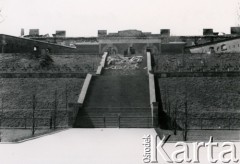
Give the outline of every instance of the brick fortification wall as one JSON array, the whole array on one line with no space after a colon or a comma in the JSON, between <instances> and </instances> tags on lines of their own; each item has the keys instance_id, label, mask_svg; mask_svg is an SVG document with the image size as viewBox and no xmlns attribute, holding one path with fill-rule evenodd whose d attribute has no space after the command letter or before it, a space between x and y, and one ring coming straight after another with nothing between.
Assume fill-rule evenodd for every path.
<instances>
[{"instance_id":1,"label":"brick fortification wall","mask_svg":"<svg viewBox=\"0 0 240 164\"><path fill-rule=\"evenodd\" d=\"M102 52L107 51L112 48L116 53L122 54L126 54L126 53L130 48L133 49L134 49L135 53L138 54L146 53L147 49L150 49L152 54L159 55L159 54L161 51L161 42L159 39L143 38L144 39L140 38L114 38L108 39L104 39L99 42L99 47L100 53L104 53Z\"/></svg>"},{"instance_id":2,"label":"brick fortification wall","mask_svg":"<svg viewBox=\"0 0 240 164\"><path fill-rule=\"evenodd\" d=\"M78 53L81 54L99 54L99 44L95 43L90 43L88 44L80 44L76 45L76 49L73 51Z\"/></svg>"},{"instance_id":3,"label":"brick fortification wall","mask_svg":"<svg viewBox=\"0 0 240 164\"><path fill-rule=\"evenodd\" d=\"M0 42L1 52L8 53L26 53L33 52L33 51L36 46L41 53L41 49L49 49L51 53L69 52L73 52L74 49L72 48L54 44L50 44L46 42L37 41L28 39L22 38L6 35L0 35Z\"/></svg>"},{"instance_id":4,"label":"brick fortification wall","mask_svg":"<svg viewBox=\"0 0 240 164\"><path fill-rule=\"evenodd\" d=\"M0 38L0 48L1 48L0 52L9 53L29 53L33 52L34 47L37 47L39 52L41 52L41 49L47 49L52 53L71 53L90 54L98 54L99 49L97 48L99 47L97 42L91 42L83 44L77 45L76 44L76 48L69 47L67 44L56 44L51 42L47 42L47 40L36 40L23 38L6 35L2 35L1 33Z\"/></svg>"}]
</instances>

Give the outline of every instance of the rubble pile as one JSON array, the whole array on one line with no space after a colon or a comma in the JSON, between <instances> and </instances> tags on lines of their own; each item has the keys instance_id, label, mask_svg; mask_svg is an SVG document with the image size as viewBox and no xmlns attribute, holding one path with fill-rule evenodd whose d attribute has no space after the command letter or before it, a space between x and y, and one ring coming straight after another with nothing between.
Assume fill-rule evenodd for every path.
<instances>
[{"instance_id":1,"label":"rubble pile","mask_svg":"<svg viewBox=\"0 0 240 164\"><path fill-rule=\"evenodd\" d=\"M142 62L143 58L143 56L124 57L120 55L116 55L114 56L108 56L107 61L107 67L104 69L137 69L139 68L138 64Z\"/></svg>"}]
</instances>

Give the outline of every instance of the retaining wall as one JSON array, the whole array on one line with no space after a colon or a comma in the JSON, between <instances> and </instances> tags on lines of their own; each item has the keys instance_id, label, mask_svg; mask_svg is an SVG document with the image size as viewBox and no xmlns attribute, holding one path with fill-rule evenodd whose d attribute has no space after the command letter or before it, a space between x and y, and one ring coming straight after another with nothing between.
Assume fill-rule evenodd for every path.
<instances>
[{"instance_id":1,"label":"retaining wall","mask_svg":"<svg viewBox=\"0 0 240 164\"><path fill-rule=\"evenodd\" d=\"M85 78L87 74L88 73L0 73L0 78Z\"/></svg>"}]
</instances>

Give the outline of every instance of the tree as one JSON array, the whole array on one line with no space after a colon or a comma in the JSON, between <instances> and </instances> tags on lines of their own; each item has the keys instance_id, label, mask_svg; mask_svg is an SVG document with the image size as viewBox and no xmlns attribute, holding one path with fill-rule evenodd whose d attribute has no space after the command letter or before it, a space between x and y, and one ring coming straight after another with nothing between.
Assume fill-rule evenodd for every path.
<instances>
[{"instance_id":1,"label":"tree","mask_svg":"<svg viewBox=\"0 0 240 164\"><path fill-rule=\"evenodd\" d=\"M41 55L39 57L40 66L42 67L46 67L50 66L53 62L53 60L48 51L48 50L43 49L41 52Z\"/></svg>"}]
</instances>

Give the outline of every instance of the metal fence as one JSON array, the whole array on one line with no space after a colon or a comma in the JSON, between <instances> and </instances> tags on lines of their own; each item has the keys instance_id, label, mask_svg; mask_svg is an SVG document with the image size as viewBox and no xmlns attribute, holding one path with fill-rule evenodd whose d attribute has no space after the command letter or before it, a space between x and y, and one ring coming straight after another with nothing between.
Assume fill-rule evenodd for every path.
<instances>
[{"instance_id":1,"label":"metal fence","mask_svg":"<svg viewBox=\"0 0 240 164\"><path fill-rule=\"evenodd\" d=\"M65 118L61 117L62 118L46 117L38 117L34 118L26 117L4 117L0 118L0 128L3 129L9 128L22 129L31 129L34 125L35 130L37 128L42 128L46 129L47 128L52 129L68 127L68 119L67 115Z\"/></svg>"},{"instance_id":2,"label":"metal fence","mask_svg":"<svg viewBox=\"0 0 240 164\"><path fill-rule=\"evenodd\" d=\"M171 119L169 123L172 130L173 129L180 130L184 130L186 127L186 130L240 130L240 118L226 117L222 117L216 118L218 117L212 118L194 117L190 117L186 120L185 118L181 118Z\"/></svg>"},{"instance_id":3,"label":"metal fence","mask_svg":"<svg viewBox=\"0 0 240 164\"><path fill-rule=\"evenodd\" d=\"M55 129L59 127L67 127L68 125L68 98L67 91L66 89L65 100L65 104L59 104L58 102L59 100L58 96L57 91L55 91L54 98L53 102L45 102L37 101L36 97L36 93L32 95L31 101L21 102L20 105L24 105L22 109L18 108L14 109L8 107L8 108L4 107L4 104L3 97L1 102L0 123L0 128L12 128L25 129L29 128L32 129L32 135L34 135L37 128L44 128Z\"/></svg>"},{"instance_id":4,"label":"metal fence","mask_svg":"<svg viewBox=\"0 0 240 164\"><path fill-rule=\"evenodd\" d=\"M133 117L135 116L130 117L118 115L119 116L81 116L77 118L75 126L78 127L86 127L105 128L147 128L153 128L153 121L157 121L158 119L157 117L151 118L153 117Z\"/></svg>"}]
</instances>

